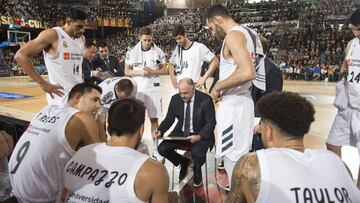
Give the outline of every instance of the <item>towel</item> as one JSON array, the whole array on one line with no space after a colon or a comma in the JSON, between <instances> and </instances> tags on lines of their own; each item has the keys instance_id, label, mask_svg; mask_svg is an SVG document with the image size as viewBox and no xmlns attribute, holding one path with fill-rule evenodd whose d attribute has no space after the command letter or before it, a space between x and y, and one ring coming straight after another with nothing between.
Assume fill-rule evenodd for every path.
<instances>
[{"instance_id":1,"label":"towel","mask_svg":"<svg viewBox=\"0 0 360 203\"><path fill-rule=\"evenodd\" d=\"M338 108L339 111L341 111L345 110L348 106L348 98L346 94L346 78L344 77L337 83L335 92L336 94L335 98L334 103L333 103L336 108Z\"/></svg>"},{"instance_id":2,"label":"towel","mask_svg":"<svg viewBox=\"0 0 360 203\"><path fill-rule=\"evenodd\" d=\"M263 48L259 37L256 32L249 28L245 26L242 27L245 28L252 39L254 45L255 55L255 60L254 58L253 63L255 70L255 79L252 81L255 86L260 89L264 91L266 91L266 84L265 65L265 56L263 52Z\"/></svg>"}]
</instances>

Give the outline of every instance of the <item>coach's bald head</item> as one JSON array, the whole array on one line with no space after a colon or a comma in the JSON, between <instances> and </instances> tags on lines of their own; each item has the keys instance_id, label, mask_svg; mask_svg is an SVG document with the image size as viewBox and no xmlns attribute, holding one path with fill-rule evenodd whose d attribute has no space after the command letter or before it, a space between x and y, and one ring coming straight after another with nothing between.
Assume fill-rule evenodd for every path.
<instances>
[{"instance_id":1,"label":"coach's bald head","mask_svg":"<svg viewBox=\"0 0 360 203\"><path fill-rule=\"evenodd\" d=\"M184 78L180 80L179 85L179 93L181 97L184 101L185 102L189 101L193 96L195 92L194 83L192 79L190 78Z\"/></svg>"}]
</instances>

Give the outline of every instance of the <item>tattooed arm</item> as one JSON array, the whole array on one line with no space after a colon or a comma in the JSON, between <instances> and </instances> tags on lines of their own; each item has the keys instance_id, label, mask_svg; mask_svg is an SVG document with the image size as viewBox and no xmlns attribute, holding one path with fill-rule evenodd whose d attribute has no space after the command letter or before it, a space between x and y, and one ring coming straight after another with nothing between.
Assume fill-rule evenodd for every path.
<instances>
[{"instance_id":1,"label":"tattooed arm","mask_svg":"<svg viewBox=\"0 0 360 203\"><path fill-rule=\"evenodd\" d=\"M261 177L259 164L256 153L250 153L241 157L237 162L234 168L233 172L231 190L226 200L226 203L230 203L234 202L241 203L252 203L256 201L259 192L260 186Z\"/></svg>"}]
</instances>

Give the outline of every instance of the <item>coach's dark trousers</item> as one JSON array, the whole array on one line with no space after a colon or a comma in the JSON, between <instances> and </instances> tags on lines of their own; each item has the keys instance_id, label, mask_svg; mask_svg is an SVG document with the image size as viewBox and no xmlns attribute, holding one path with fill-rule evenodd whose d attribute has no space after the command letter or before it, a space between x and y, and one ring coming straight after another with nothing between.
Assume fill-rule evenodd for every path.
<instances>
[{"instance_id":1,"label":"coach's dark trousers","mask_svg":"<svg viewBox=\"0 0 360 203\"><path fill-rule=\"evenodd\" d=\"M185 157L184 157L175 151L175 149L179 149L190 148L191 156L194 162L194 167L201 167L205 162L206 158L206 154L209 147L207 141L205 141L201 140L197 142L192 144L193 143L186 141L166 140L162 142L159 144L158 149L159 154L166 158L176 166L177 166L184 161Z\"/></svg>"}]
</instances>

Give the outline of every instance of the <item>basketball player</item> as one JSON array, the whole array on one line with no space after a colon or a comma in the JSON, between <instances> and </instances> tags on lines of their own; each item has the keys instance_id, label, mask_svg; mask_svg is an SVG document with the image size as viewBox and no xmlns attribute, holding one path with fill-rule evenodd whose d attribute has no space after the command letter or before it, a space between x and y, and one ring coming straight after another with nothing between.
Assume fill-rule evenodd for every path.
<instances>
[{"instance_id":1,"label":"basketball player","mask_svg":"<svg viewBox=\"0 0 360 203\"><path fill-rule=\"evenodd\" d=\"M147 27L143 27L140 32L140 42L135 45L132 49L128 51L125 62L125 75L133 77L138 86L138 92L136 98L140 100L145 104L147 111L151 124L151 132L158 128L158 119L161 115L161 104L160 79L159 75L163 75L167 74L166 67L166 63L165 56L164 52L153 43L153 34L151 29Z\"/></svg>"},{"instance_id":2,"label":"basketball player","mask_svg":"<svg viewBox=\"0 0 360 203\"><path fill-rule=\"evenodd\" d=\"M78 8L70 8L68 13L66 15L66 24L62 27L54 27L54 28L42 31L35 39L30 41L25 45L16 53L15 58L17 62L27 73L31 78L35 80L46 93L48 104L65 105L67 101L68 94L73 86L79 83L83 82L82 67L83 56L85 39L83 35L87 17L86 13ZM31 61L31 57L43 51L45 63L48 71L49 82L45 81L35 70Z\"/></svg>"},{"instance_id":3,"label":"basketball player","mask_svg":"<svg viewBox=\"0 0 360 203\"><path fill-rule=\"evenodd\" d=\"M214 5L209 8L206 15L207 25L215 36L221 36L226 35L223 44L220 55L219 80L215 85L211 93L213 99L221 101L217 112L218 128L218 135L220 136L217 140L217 157L224 156L224 166L230 183L233 168L237 160L244 154L250 151L252 140L252 132L254 120L254 105L251 96L250 90L252 85L252 81L255 77L255 72L252 60L250 54L254 55L254 43L245 27L238 25L231 17L227 9L220 5Z\"/></svg>"},{"instance_id":4,"label":"basketball player","mask_svg":"<svg viewBox=\"0 0 360 203\"><path fill-rule=\"evenodd\" d=\"M101 88L88 83L81 83L74 86L69 93L69 100L67 106L48 105L37 114L17 143L15 147L9 162L10 179L13 189L14 195L22 202L55 202L62 185L62 176L64 171L64 167L67 162L81 146L104 141L106 137L100 136L99 130L103 129L99 127L94 118L100 107L100 102Z\"/></svg>"},{"instance_id":5,"label":"basketball player","mask_svg":"<svg viewBox=\"0 0 360 203\"><path fill-rule=\"evenodd\" d=\"M329 134L327 142L327 148L337 154L341 157L341 146L348 145L356 146L360 154L360 100L360 61L360 9L355 10L350 17L351 28L355 38L348 43L346 50L346 56L340 71L341 75L345 76L345 79L339 81L343 87L337 93L337 100L345 99L345 105L341 105L336 116ZM360 165L359 168L359 173L357 186L360 188Z\"/></svg>"},{"instance_id":6,"label":"basketball player","mask_svg":"<svg viewBox=\"0 0 360 203\"><path fill-rule=\"evenodd\" d=\"M65 168L64 183L64 187L62 201L69 202L79 201L78 197L85 197L87 202L95 200L98 202L155 202L157 203L168 202L168 195L169 179L165 166L153 160L148 156L136 151L144 131L145 107L139 101L131 99L123 99L117 101L112 104L109 110L107 122L107 131L111 135L111 139L105 143L89 145L78 151L68 163Z\"/></svg>"},{"instance_id":7,"label":"basketball player","mask_svg":"<svg viewBox=\"0 0 360 203\"><path fill-rule=\"evenodd\" d=\"M137 84L132 78L124 76L125 77L115 77L106 79L102 82L99 85L103 91L101 95L102 106L100 111L100 113L104 118L106 114L112 103L121 98L135 98L137 93Z\"/></svg>"},{"instance_id":8,"label":"basketball player","mask_svg":"<svg viewBox=\"0 0 360 203\"><path fill-rule=\"evenodd\" d=\"M172 33L172 37L176 40L177 44L176 48L175 48L169 61L169 73L171 81L175 89L177 89L179 81L183 78L190 78L196 82L195 87L200 89L205 82L206 82L207 78L211 76L219 66L219 61L215 55L205 45L201 43L189 40L186 36L184 26L178 25L173 29ZM202 77L200 76L202 68L204 61L210 63L208 71Z\"/></svg>"},{"instance_id":9,"label":"basketball player","mask_svg":"<svg viewBox=\"0 0 360 203\"><path fill-rule=\"evenodd\" d=\"M263 142L267 149L262 150L244 155L237 163L234 169L232 183L232 187L226 202L234 202L238 203L253 202L261 203L278 202L360 202L360 193L341 159L333 153L325 149L305 149L303 140L304 136L309 130L311 124L314 120L314 106L304 98L295 93L285 92L274 92L262 97L258 103L257 108L262 117L260 124L260 130Z\"/></svg>"},{"instance_id":10,"label":"basketball player","mask_svg":"<svg viewBox=\"0 0 360 203\"><path fill-rule=\"evenodd\" d=\"M123 77L119 77L109 78L100 83L99 86L102 88L103 92L101 96L101 100L103 104L100 110L100 114L102 118L106 118L106 115L112 103L113 103L119 99L121 99L130 98L135 99L137 92L137 84L132 78L124 76ZM141 142L137 150L142 153L149 155L150 154L148 146L143 139Z\"/></svg>"}]
</instances>

